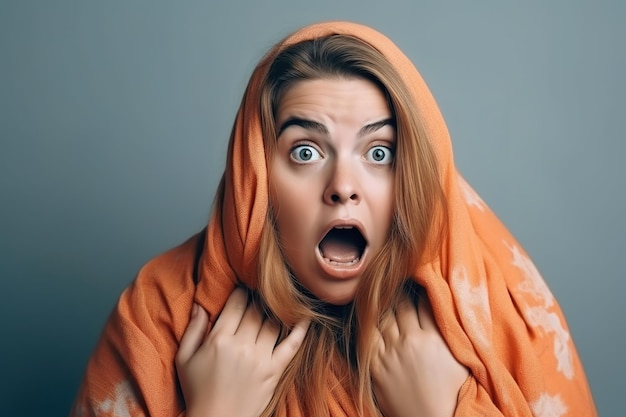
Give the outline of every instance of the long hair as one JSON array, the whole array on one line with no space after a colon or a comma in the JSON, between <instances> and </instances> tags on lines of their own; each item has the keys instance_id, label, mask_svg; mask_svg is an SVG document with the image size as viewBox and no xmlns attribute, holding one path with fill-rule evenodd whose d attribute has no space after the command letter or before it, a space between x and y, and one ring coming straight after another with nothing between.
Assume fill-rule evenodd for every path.
<instances>
[{"instance_id":1,"label":"long hair","mask_svg":"<svg viewBox=\"0 0 626 417\"><path fill-rule=\"evenodd\" d=\"M325 398L333 389L332 381L343 386L353 399L360 415L380 416L372 392L370 366L374 350L373 333L384 317L392 312L403 293L412 292L411 272L434 254L428 249L436 246L441 239L439 226L445 217L445 207L436 156L422 130L416 107L405 85L389 62L375 49L357 38L343 35L333 35L295 44L280 52L271 64L261 88L260 113L268 170L275 150L277 134L275 120L278 106L286 91L296 82L325 78L338 79L360 78L372 82L384 93L395 121L397 132L396 158L393 163L395 196L392 224L387 242L365 271L352 303L347 306L328 306L316 299L297 283L297 278L292 276L282 252L275 224L275 208L270 206L260 245L258 290L260 302L268 315L286 329L304 317L312 318L312 322L302 347L284 374L264 415L269 417L282 408L288 399L297 399L305 416L329 416Z\"/></svg>"}]
</instances>

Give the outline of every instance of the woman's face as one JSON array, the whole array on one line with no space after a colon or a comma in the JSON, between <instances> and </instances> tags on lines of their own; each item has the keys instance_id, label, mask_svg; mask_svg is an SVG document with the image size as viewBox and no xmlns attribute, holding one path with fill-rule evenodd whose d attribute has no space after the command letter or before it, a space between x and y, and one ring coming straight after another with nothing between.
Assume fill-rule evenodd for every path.
<instances>
[{"instance_id":1,"label":"woman's face","mask_svg":"<svg viewBox=\"0 0 626 417\"><path fill-rule=\"evenodd\" d=\"M277 147L271 161L270 181L272 206L275 214L280 242L290 268L300 283L319 299L334 304L346 304L352 300L364 270L381 249L388 238L393 216L394 186L393 162L396 142L395 122L383 93L372 82L358 78L333 78L301 81L288 88L279 104L277 114Z\"/></svg>"}]
</instances>

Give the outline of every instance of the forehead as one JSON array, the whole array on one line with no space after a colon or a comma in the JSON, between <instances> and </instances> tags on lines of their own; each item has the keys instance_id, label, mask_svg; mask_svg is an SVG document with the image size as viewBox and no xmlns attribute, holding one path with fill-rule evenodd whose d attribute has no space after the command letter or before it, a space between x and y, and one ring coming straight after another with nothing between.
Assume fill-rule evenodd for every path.
<instances>
[{"instance_id":1,"label":"forehead","mask_svg":"<svg viewBox=\"0 0 626 417\"><path fill-rule=\"evenodd\" d=\"M297 81L289 86L282 95L277 105L276 122L279 124L287 118L297 116L305 117L317 115L321 117L340 117L344 119L356 119L361 120L378 119L382 117L390 118L392 114L387 98L382 89L373 82L363 78L353 77L349 78L343 77L336 77Z\"/></svg>"}]
</instances>

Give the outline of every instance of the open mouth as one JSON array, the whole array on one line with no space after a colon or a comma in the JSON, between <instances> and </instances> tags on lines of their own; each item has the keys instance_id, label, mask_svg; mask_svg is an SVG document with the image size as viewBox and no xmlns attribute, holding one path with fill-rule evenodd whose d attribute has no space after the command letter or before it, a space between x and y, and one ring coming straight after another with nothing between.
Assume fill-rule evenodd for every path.
<instances>
[{"instance_id":1,"label":"open mouth","mask_svg":"<svg viewBox=\"0 0 626 417\"><path fill-rule=\"evenodd\" d=\"M356 227L348 226L343 227L334 227L328 232L319 244L319 249L322 256L327 263L333 265L346 267L356 265L361 259L367 245L367 243L360 231Z\"/></svg>"}]
</instances>

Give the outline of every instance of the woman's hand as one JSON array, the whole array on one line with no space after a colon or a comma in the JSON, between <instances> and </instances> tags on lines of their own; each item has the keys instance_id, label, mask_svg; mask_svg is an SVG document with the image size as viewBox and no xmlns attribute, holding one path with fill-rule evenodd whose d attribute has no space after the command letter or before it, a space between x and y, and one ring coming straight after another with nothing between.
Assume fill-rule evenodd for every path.
<instances>
[{"instance_id":1,"label":"woman's hand","mask_svg":"<svg viewBox=\"0 0 626 417\"><path fill-rule=\"evenodd\" d=\"M263 314L253 305L248 305L248 298L245 290L237 288L232 294L210 332L207 335L208 315L200 306L194 305L191 320L182 338L176 357L176 365L179 379L186 404L188 417L200 416L257 417L263 412L273 395L279 379L301 345L308 328L308 322L298 323L287 337L279 344L275 346L279 333L279 327L273 322L263 318Z\"/></svg>"},{"instance_id":2,"label":"woman's hand","mask_svg":"<svg viewBox=\"0 0 626 417\"><path fill-rule=\"evenodd\" d=\"M454 415L459 390L469 374L468 370L455 360L436 325L427 299L420 299L417 310L413 302L407 299L400 304L395 314L390 316L383 324L378 334L378 350L373 359L371 371L376 399L383 414L388 417L414 416L435 417L450 417Z\"/></svg>"}]
</instances>

